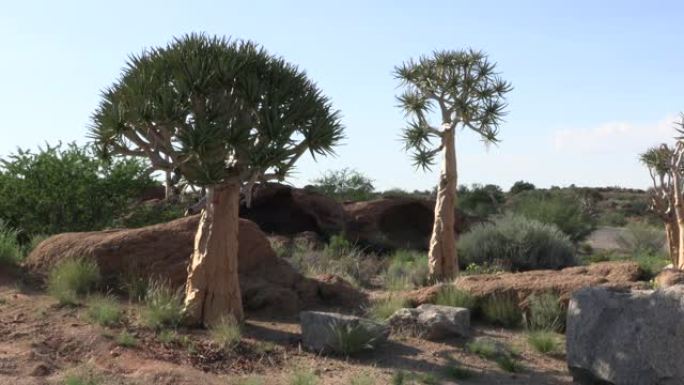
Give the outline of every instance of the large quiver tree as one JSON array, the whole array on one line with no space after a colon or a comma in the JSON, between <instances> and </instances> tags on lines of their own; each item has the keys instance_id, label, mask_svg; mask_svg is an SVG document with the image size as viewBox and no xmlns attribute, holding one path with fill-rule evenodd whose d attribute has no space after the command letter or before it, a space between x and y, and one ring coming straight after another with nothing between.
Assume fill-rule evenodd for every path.
<instances>
[{"instance_id":1,"label":"large quiver tree","mask_svg":"<svg viewBox=\"0 0 684 385\"><path fill-rule=\"evenodd\" d=\"M238 209L241 187L246 186L247 197L254 182L271 179L283 179L303 154L327 155L342 138L343 130L336 111L332 110L330 102L300 70L251 43L193 34L176 39L165 47L151 49L130 58L119 80L103 93L103 98L93 117L92 136L102 155L138 156L148 158L155 169L180 174L191 184L207 187L207 202L197 232L186 286L185 309L188 323L211 325L226 316L232 316L239 320L243 318L237 263L238 237Z\"/></svg>"},{"instance_id":2,"label":"large quiver tree","mask_svg":"<svg viewBox=\"0 0 684 385\"><path fill-rule=\"evenodd\" d=\"M406 150L412 151L415 166L426 169L435 163L436 158L440 153L443 159L437 190L434 223L429 248L429 261L430 273L433 280L444 280L452 278L458 273L458 263L454 233L454 211L457 183L457 169L455 140L457 127L466 128L475 132L486 142L493 143L498 141L498 130L506 105L504 97L512 88L510 84L502 80L495 71L495 64L488 61L486 55L478 51L469 50L465 51L439 51L430 56L424 56L416 61L410 60L395 69L395 75L405 87L405 92L398 97L400 105L409 119L409 126L402 131ZM432 118L432 112L438 112ZM439 122L433 125L432 120Z\"/></svg>"}]
</instances>

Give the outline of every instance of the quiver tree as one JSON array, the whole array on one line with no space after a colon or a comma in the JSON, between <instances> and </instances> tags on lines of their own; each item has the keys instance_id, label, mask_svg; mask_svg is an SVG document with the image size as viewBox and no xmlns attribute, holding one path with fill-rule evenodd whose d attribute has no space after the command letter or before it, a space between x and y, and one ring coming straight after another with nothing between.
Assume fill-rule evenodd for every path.
<instances>
[{"instance_id":1,"label":"quiver tree","mask_svg":"<svg viewBox=\"0 0 684 385\"><path fill-rule=\"evenodd\" d=\"M402 138L405 144L405 150L413 152L414 166L427 169L432 165L439 154L442 158L442 166L439 179L433 229L429 247L429 259L430 275L433 280L444 280L454 277L458 272L458 263L454 230L454 215L457 181L457 170L455 140L455 130L459 127L472 130L488 143L498 143L499 126L506 107L505 96L512 88L510 84L499 77L494 63L489 62L485 54L478 51L469 50L465 51L441 51L420 58L416 61L410 60L395 68L395 75L406 89L398 98L401 107L409 120L408 126L404 129Z\"/></svg>"},{"instance_id":2,"label":"quiver tree","mask_svg":"<svg viewBox=\"0 0 684 385\"><path fill-rule=\"evenodd\" d=\"M206 187L207 205L203 211L197 232L186 285L185 310L188 323L211 325L225 316L232 316L239 320L243 318L237 263L238 241L238 213L241 185L245 184L248 197L253 183L270 179L283 179L302 155L308 152L313 156L331 154L334 146L342 139L343 129L329 101L301 70L279 58L270 55L253 43L193 34L176 39L165 47L151 49L130 58L119 80L104 92L101 102L93 117L92 136L104 157L114 155L147 157L155 169L181 174L190 184Z\"/></svg>"},{"instance_id":3,"label":"quiver tree","mask_svg":"<svg viewBox=\"0 0 684 385\"><path fill-rule=\"evenodd\" d=\"M681 179L674 173L671 167L672 161L677 162L677 157L675 157L675 151L666 144L650 148L640 156L640 160L647 168L652 181L652 187L650 191L650 208L653 213L663 221L667 240L669 256L674 267L679 266L679 226L675 206L675 198L674 179Z\"/></svg>"}]
</instances>

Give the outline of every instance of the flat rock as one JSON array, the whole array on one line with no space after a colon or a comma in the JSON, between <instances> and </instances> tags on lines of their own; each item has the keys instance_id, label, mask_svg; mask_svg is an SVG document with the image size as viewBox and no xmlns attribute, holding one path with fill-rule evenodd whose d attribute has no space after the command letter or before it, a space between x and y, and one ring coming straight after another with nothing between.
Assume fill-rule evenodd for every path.
<instances>
[{"instance_id":1,"label":"flat rock","mask_svg":"<svg viewBox=\"0 0 684 385\"><path fill-rule=\"evenodd\" d=\"M467 337L470 333L470 311L464 308L427 304L423 304L416 309L406 308L400 309L391 316L388 322L395 332L408 332L419 336L423 338L434 340L452 337Z\"/></svg>"}]
</instances>

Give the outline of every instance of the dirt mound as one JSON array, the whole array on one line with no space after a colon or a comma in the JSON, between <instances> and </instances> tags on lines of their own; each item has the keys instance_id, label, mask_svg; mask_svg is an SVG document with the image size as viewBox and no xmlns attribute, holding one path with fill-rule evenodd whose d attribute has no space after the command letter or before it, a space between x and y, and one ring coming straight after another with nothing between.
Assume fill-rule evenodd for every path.
<instances>
[{"instance_id":1,"label":"dirt mound","mask_svg":"<svg viewBox=\"0 0 684 385\"><path fill-rule=\"evenodd\" d=\"M344 203L344 209L347 214L346 236L352 241L378 250L390 250L403 248L424 250L428 249L434 218L434 201L402 197L395 198L384 198L368 201ZM474 220L457 210L454 232L459 234L465 231Z\"/></svg>"},{"instance_id":2,"label":"dirt mound","mask_svg":"<svg viewBox=\"0 0 684 385\"><path fill-rule=\"evenodd\" d=\"M199 219L197 215L161 224L135 229L121 229L82 233L67 233L54 236L44 241L28 256L25 265L29 270L43 276L58 262L67 258L82 257L96 260L104 276L110 279L133 275L167 280L173 287L184 286L187 275L187 267L193 247L193 242ZM303 308L317 305L321 303L336 304L338 299L346 306L349 292L334 293L328 282L321 282L303 277L286 262L276 256L266 237L256 224L246 219L241 219L239 233L239 273L245 309L255 311L265 311L280 314L292 314Z\"/></svg>"},{"instance_id":3,"label":"dirt mound","mask_svg":"<svg viewBox=\"0 0 684 385\"><path fill-rule=\"evenodd\" d=\"M326 237L343 232L345 223L345 213L341 204L335 200L324 195L307 189L300 189L285 185L274 183L266 183L255 186L250 208L242 204L240 210L240 217L254 221L265 233L290 236L300 233L310 231Z\"/></svg>"},{"instance_id":4,"label":"dirt mound","mask_svg":"<svg viewBox=\"0 0 684 385\"><path fill-rule=\"evenodd\" d=\"M638 280L644 275L638 264L631 262L603 262L586 266L572 267L559 270L540 270L517 273L510 273L488 274L460 277L453 283L456 287L466 290L478 298L486 298L494 294L513 295L522 303L532 294L539 294L551 292L558 294L565 303L574 291L586 287L602 286L617 289L628 289L645 288L646 284ZM416 305L433 302L441 286L434 286L416 290L407 294L407 298Z\"/></svg>"}]
</instances>

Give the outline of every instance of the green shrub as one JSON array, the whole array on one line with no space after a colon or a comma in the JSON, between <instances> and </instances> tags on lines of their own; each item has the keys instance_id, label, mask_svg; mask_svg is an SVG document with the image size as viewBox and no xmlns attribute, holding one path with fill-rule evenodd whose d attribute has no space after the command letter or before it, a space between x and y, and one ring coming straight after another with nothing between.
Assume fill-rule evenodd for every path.
<instances>
[{"instance_id":1,"label":"green shrub","mask_svg":"<svg viewBox=\"0 0 684 385\"><path fill-rule=\"evenodd\" d=\"M602 213L598 220L598 224L603 226L607 226L620 227L627 225L628 221L626 216L623 212L613 211Z\"/></svg>"},{"instance_id":2,"label":"green shrub","mask_svg":"<svg viewBox=\"0 0 684 385\"><path fill-rule=\"evenodd\" d=\"M138 199L146 189L156 184L147 171L147 164L136 159L115 159L110 162L99 159L95 154L96 150L91 145L81 146L71 144L48 146L35 152L20 150L4 159L0 159L0 217L13 226L21 229L27 234L52 234L75 231L92 231L111 226L113 220L127 210L130 202Z\"/></svg>"},{"instance_id":3,"label":"green shrub","mask_svg":"<svg viewBox=\"0 0 684 385\"><path fill-rule=\"evenodd\" d=\"M429 271L427 256L423 253L419 253L406 250L397 250L390 258L388 267L383 275L384 287L391 291L412 289L416 287L423 286L428 283Z\"/></svg>"},{"instance_id":4,"label":"green shrub","mask_svg":"<svg viewBox=\"0 0 684 385\"><path fill-rule=\"evenodd\" d=\"M664 230L644 223L630 223L625 228L624 233L619 235L617 239L618 244L629 254L656 254L663 253L666 243L666 236Z\"/></svg>"},{"instance_id":5,"label":"green shrub","mask_svg":"<svg viewBox=\"0 0 684 385\"><path fill-rule=\"evenodd\" d=\"M519 307L517 299L511 295L495 294L488 297L482 304L481 308L484 318L489 322L506 327L515 327L519 326L522 320L522 313Z\"/></svg>"},{"instance_id":6,"label":"green shrub","mask_svg":"<svg viewBox=\"0 0 684 385\"><path fill-rule=\"evenodd\" d=\"M384 321L392 315L399 309L404 308L408 306L408 301L404 298L400 296L394 296L390 295L390 296L380 299L378 299L372 302L371 306L367 309L367 313L370 318L380 321Z\"/></svg>"},{"instance_id":7,"label":"green shrub","mask_svg":"<svg viewBox=\"0 0 684 385\"><path fill-rule=\"evenodd\" d=\"M238 382L235 382L235 385L265 385L265 381L260 377L253 376L242 379L236 381Z\"/></svg>"},{"instance_id":8,"label":"green shrub","mask_svg":"<svg viewBox=\"0 0 684 385\"><path fill-rule=\"evenodd\" d=\"M122 330L120 334L116 337L116 342L119 346L131 348L137 346L138 342L134 335L131 334L125 330Z\"/></svg>"},{"instance_id":9,"label":"green shrub","mask_svg":"<svg viewBox=\"0 0 684 385\"><path fill-rule=\"evenodd\" d=\"M65 385L98 385L102 384L102 379L91 372L86 373L72 374L66 376L63 383Z\"/></svg>"},{"instance_id":10,"label":"green shrub","mask_svg":"<svg viewBox=\"0 0 684 385\"><path fill-rule=\"evenodd\" d=\"M233 317L229 316L223 318L218 322L210 327L210 335L212 340L225 352L231 352L237 347L240 342L242 335L240 324Z\"/></svg>"},{"instance_id":11,"label":"green shrub","mask_svg":"<svg viewBox=\"0 0 684 385\"><path fill-rule=\"evenodd\" d=\"M96 296L91 296L87 302L87 315L90 320L99 324L102 326L112 326L117 324L121 321L123 314L121 307L116 299L110 296L104 296L98 295Z\"/></svg>"},{"instance_id":12,"label":"green shrub","mask_svg":"<svg viewBox=\"0 0 684 385\"><path fill-rule=\"evenodd\" d=\"M329 246L321 250L316 250L299 245L292 248L289 262L300 272L304 275L312 277L323 274L333 274L341 277L347 280L351 283L363 287L370 287L372 279L376 277L381 271L382 264L378 257L374 255L363 254L360 250L352 247L345 252L341 250L346 250L346 246L339 247L340 243L335 246Z\"/></svg>"},{"instance_id":13,"label":"green shrub","mask_svg":"<svg viewBox=\"0 0 684 385\"><path fill-rule=\"evenodd\" d=\"M452 285L443 285L439 290L435 299L435 304L440 305L458 307L470 309L471 311L475 309L476 305L476 300L474 296L465 290L459 289Z\"/></svg>"},{"instance_id":14,"label":"green shrub","mask_svg":"<svg viewBox=\"0 0 684 385\"><path fill-rule=\"evenodd\" d=\"M474 275L491 274L495 274L505 272L509 270L501 262L497 261L493 263L486 262L482 264L478 264L472 263L468 264L463 272L463 275Z\"/></svg>"},{"instance_id":15,"label":"green shrub","mask_svg":"<svg viewBox=\"0 0 684 385\"><path fill-rule=\"evenodd\" d=\"M48 292L57 299L62 305L74 305L78 303L79 297L88 293L98 285L101 279L99 268L95 262L80 258L82 259L68 259L61 262L51 269L48 278Z\"/></svg>"},{"instance_id":16,"label":"green shrub","mask_svg":"<svg viewBox=\"0 0 684 385\"><path fill-rule=\"evenodd\" d=\"M510 356L505 355L499 357L495 360L498 366L503 370L507 372L515 373L522 372L523 366L514 358Z\"/></svg>"},{"instance_id":17,"label":"green shrub","mask_svg":"<svg viewBox=\"0 0 684 385\"><path fill-rule=\"evenodd\" d=\"M363 372L364 373L354 374L350 381L350 385L374 385L377 383L369 373Z\"/></svg>"},{"instance_id":18,"label":"green shrub","mask_svg":"<svg viewBox=\"0 0 684 385\"><path fill-rule=\"evenodd\" d=\"M474 184L470 187L462 185L458 187L458 191L456 195L457 206L460 210L478 217L485 218L491 215L499 213L506 197L500 187L492 184L484 185Z\"/></svg>"},{"instance_id":19,"label":"green shrub","mask_svg":"<svg viewBox=\"0 0 684 385\"><path fill-rule=\"evenodd\" d=\"M572 242L579 242L586 238L596 227L596 221L592 215L585 199L579 194L573 191L550 191L534 190L517 194L511 199L510 208L513 213L546 224L553 224L569 237Z\"/></svg>"},{"instance_id":20,"label":"green shrub","mask_svg":"<svg viewBox=\"0 0 684 385\"><path fill-rule=\"evenodd\" d=\"M141 315L144 325L151 328L158 329L166 327L178 327L182 321L183 301L181 290L174 290L164 283L160 282L151 282L144 300L144 307Z\"/></svg>"},{"instance_id":21,"label":"green shrub","mask_svg":"<svg viewBox=\"0 0 684 385\"><path fill-rule=\"evenodd\" d=\"M474 226L471 230L460 237L458 246L462 264L467 265L472 263L479 264L494 264L498 261L503 260L510 264L512 269L517 270L548 269L558 269L576 264L573 245L567 237L553 225L549 225L521 217L508 215L497 219L492 223L486 223Z\"/></svg>"},{"instance_id":22,"label":"green shrub","mask_svg":"<svg viewBox=\"0 0 684 385\"><path fill-rule=\"evenodd\" d=\"M471 370L460 366L453 365L449 366L445 369L445 377L449 379L456 380L465 380L473 377L475 373Z\"/></svg>"},{"instance_id":23,"label":"green shrub","mask_svg":"<svg viewBox=\"0 0 684 385\"><path fill-rule=\"evenodd\" d=\"M369 178L356 170L345 168L340 170L329 171L319 178L313 180L311 188L325 195L344 201L356 201L373 199L374 191L373 181Z\"/></svg>"},{"instance_id":24,"label":"green shrub","mask_svg":"<svg viewBox=\"0 0 684 385\"><path fill-rule=\"evenodd\" d=\"M391 379L391 384L394 385L405 385L407 380L408 380L408 376L406 372L401 370L400 371L394 372Z\"/></svg>"},{"instance_id":25,"label":"green shrub","mask_svg":"<svg viewBox=\"0 0 684 385\"><path fill-rule=\"evenodd\" d=\"M342 354L347 356L355 354L365 350L373 348L373 344L375 343L375 336L366 329L363 325L341 324L334 323L329 326L332 329L334 337L333 346L334 350Z\"/></svg>"},{"instance_id":26,"label":"green shrub","mask_svg":"<svg viewBox=\"0 0 684 385\"><path fill-rule=\"evenodd\" d=\"M671 261L661 254L642 254L632 257L638 264L641 269L644 273L642 279L649 280L656 276L659 272L663 270Z\"/></svg>"},{"instance_id":27,"label":"green shrub","mask_svg":"<svg viewBox=\"0 0 684 385\"><path fill-rule=\"evenodd\" d=\"M128 295L129 300L139 302L144 300L149 288L150 283L148 279L138 275L134 274L127 274L120 281L121 285L121 289Z\"/></svg>"},{"instance_id":28,"label":"green shrub","mask_svg":"<svg viewBox=\"0 0 684 385\"><path fill-rule=\"evenodd\" d=\"M527 339L528 343L538 352L544 354L552 353L558 351L559 345L558 339L554 333L547 331L535 331L528 334Z\"/></svg>"},{"instance_id":29,"label":"green shrub","mask_svg":"<svg viewBox=\"0 0 684 385\"><path fill-rule=\"evenodd\" d=\"M528 310L527 325L529 329L534 330L553 331L562 332L565 328L566 312L561 303L559 296L553 293L546 293L538 295L533 295L528 298Z\"/></svg>"},{"instance_id":30,"label":"green shrub","mask_svg":"<svg viewBox=\"0 0 684 385\"><path fill-rule=\"evenodd\" d=\"M500 349L498 349L495 341L488 339L481 338L470 342L466 345L467 350L472 353L477 355L485 359L492 360L500 355Z\"/></svg>"},{"instance_id":31,"label":"green shrub","mask_svg":"<svg viewBox=\"0 0 684 385\"><path fill-rule=\"evenodd\" d=\"M20 246L18 242L18 231L7 226L0 219L0 266L13 266L19 263L23 259L23 254Z\"/></svg>"},{"instance_id":32,"label":"green shrub","mask_svg":"<svg viewBox=\"0 0 684 385\"><path fill-rule=\"evenodd\" d=\"M319 382L317 377L314 373L310 371L306 371L299 369L293 372L290 378L289 385L315 385Z\"/></svg>"}]
</instances>

